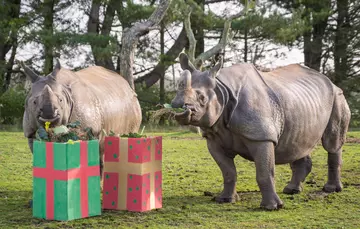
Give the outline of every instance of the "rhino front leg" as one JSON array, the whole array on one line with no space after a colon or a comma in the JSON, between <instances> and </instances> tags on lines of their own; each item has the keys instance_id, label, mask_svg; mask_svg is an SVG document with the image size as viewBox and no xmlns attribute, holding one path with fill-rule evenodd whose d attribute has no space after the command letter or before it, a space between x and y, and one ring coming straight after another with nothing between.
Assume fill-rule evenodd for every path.
<instances>
[{"instance_id":1,"label":"rhino front leg","mask_svg":"<svg viewBox=\"0 0 360 229\"><path fill-rule=\"evenodd\" d=\"M34 139L32 138L28 138L28 145L32 154L33 154L33 143Z\"/></svg>"},{"instance_id":2,"label":"rhino front leg","mask_svg":"<svg viewBox=\"0 0 360 229\"><path fill-rule=\"evenodd\" d=\"M209 151L213 158L220 168L223 176L223 183L224 187L222 192L221 192L219 196L215 197L214 200L219 203L231 203L235 202L239 199L238 195L236 191L236 183L237 179L236 168L234 162L234 157L229 157L221 147L215 143L208 141L207 142L207 143Z\"/></svg>"},{"instance_id":3,"label":"rhino front leg","mask_svg":"<svg viewBox=\"0 0 360 229\"><path fill-rule=\"evenodd\" d=\"M278 196L275 189L275 183L274 179L275 169L275 163L274 146L272 142L252 142L247 145L253 154L256 168L256 179L262 195L262 199L260 207L269 210L280 209L283 205L283 203Z\"/></svg>"},{"instance_id":4,"label":"rhino front leg","mask_svg":"<svg viewBox=\"0 0 360 229\"><path fill-rule=\"evenodd\" d=\"M301 186L301 182L305 182L304 181L307 176L311 171L312 167L312 161L310 155L295 161L290 164L290 166L292 170L292 177L290 183L284 188L283 193L288 194L296 194L301 192L302 190Z\"/></svg>"}]
</instances>

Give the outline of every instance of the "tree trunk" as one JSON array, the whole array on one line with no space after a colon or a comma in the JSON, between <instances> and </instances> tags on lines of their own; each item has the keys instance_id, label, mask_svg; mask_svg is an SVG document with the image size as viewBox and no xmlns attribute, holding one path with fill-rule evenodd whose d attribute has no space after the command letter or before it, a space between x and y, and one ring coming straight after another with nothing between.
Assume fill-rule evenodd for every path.
<instances>
[{"instance_id":1,"label":"tree trunk","mask_svg":"<svg viewBox=\"0 0 360 229\"><path fill-rule=\"evenodd\" d=\"M334 41L334 54L335 76L334 83L337 84L341 83L343 79L347 76L349 70L348 65L348 54L349 32L350 27L349 14L349 0L337 0L337 14L338 12L337 20L337 24Z\"/></svg>"},{"instance_id":2,"label":"tree trunk","mask_svg":"<svg viewBox=\"0 0 360 229\"><path fill-rule=\"evenodd\" d=\"M205 0L195 0L195 1L202 11L202 15L199 15L193 14L190 20L191 20L191 28L194 34L194 35L196 42L195 54L193 55L196 57L200 55L200 54L204 52L204 24L203 20L204 20L203 16L205 8L204 9L205 4Z\"/></svg>"},{"instance_id":3,"label":"tree trunk","mask_svg":"<svg viewBox=\"0 0 360 229\"><path fill-rule=\"evenodd\" d=\"M14 61L14 57L16 53L17 39L17 27L10 28L5 26L6 27L1 28L2 32L0 32L0 81L2 85L1 91L3 92L9 87L11 76L11 72L13 65ZM0 3L0 24L6 25L10 25L10 24L14 19L18 19L20 14L20 6L21 0L15 0L9 1L5 0ZM12 52L9 62L6 61L6 55L12 48Z\"/></svg>"},{"instance_id":4,"label":"tree trunk","mask_svg":"<svg viewBox=\"0 0 360 229\"><path fill-rule=\"evenodd\" d=\"M111 0L107 5L103 23L100 32L100 18L99 20L100 6L101 4L99 0L93 0L92 3L88 23L88 34L98 37L101 36L103 37L99 40L95 38L90 41L90 44L92 51L94 59L96 65L101 66L110 70L116 70L112 60L112 56L110 52L105 50L109 44L109 37L111 29L115 14L115 0Z\"/></svg>"},{"instance_id":5,"label":"tree trunk","mask_svg":"<svg viewBox=\"0 0 360 229\"><path fill-rule=\"evenodd\" d=\"M249 29L245 28L244 35L244 62L246 63L248 59L248 30Z\"/></svg>"},{"instance_id":6,"label":"tree trunk","mask_svg":"<svg viewBox=\"0 0 360 229\"><path fill-rule=\"evenodd\" d=\"M128 82L131 88L135 89L134 85L133 74L133 70L134 56L137 45L140 37L147 34L151 30L155 29L159 24L162 20L167 11L168 8L172 0L161 0L158 6L148 20L144 22L139 22L130 28L124 29L122 37L122 43L121 41L122 46L120 56L121 56L120 63L120 73Z\"/></svg>"},{"instance_id":7,"label":"tree trunk","mask_svg":"<svg viewBox=\"0 0 360 229\"><path fill-rule=\"evenodd\" d=\"M45 58L45 62L43 71L45 75L46 75L52 72L53 68L53 55L54 57L53 50L53 44L52 40L53 34L53 26L54 10L55 0L44 0L43 15L44 19L44 23L43 36L44 36L43 41Z\"/></svg>"},{"instance_id":8,"label":"tree trunk","mask_svg":"<svg viewBox=\"0 0 360 229\"><path fill-rule=\"evenodd\" d=\"M9 88L11 81L12 69L14 64L16 52L17 50L17 43L14 43L12 47L12 52L8 62L7 62L6 66L6 70L7 70L5 74L3 85L2 91L4 92L9 89Z\"/></svg>"},{"instance_id":9,"label":"tree trunk","mask_svg":"<svg viewBox=\"0 0 360 229\"><path fill-rule=\"evenodd\" d=\"M164 40L164 25L165 24L161 23L160 34L160 58L161 56L160 62L163 66L164 62L164 45L165 47ZM165 71L164 71L160 78L160 104L164 104L165 102ZM161 117L159 125L163 125L165 120L164 117Z\"/></svg>"},{"instance_id":10,"label":"tree trunk","mask_svg":"<svg viewBox=\"0 0 360 229\"><path fill-rule=\"evenodd\" d=\"M320 14L320 11L324 11L331 8L331 0L324 0L311 5L311 11L316 12L311 15L306 15L312 23L312 31L308 32L303 35L304 41L304 59L305 65L315 70L320 71L321 62L322 56L323 39L328 23L329 13L323 14L322 12L321 16L314 14ZM309 11L310 7L309 5L305 5L307 11Z\"/></svg>"}]
</instances>

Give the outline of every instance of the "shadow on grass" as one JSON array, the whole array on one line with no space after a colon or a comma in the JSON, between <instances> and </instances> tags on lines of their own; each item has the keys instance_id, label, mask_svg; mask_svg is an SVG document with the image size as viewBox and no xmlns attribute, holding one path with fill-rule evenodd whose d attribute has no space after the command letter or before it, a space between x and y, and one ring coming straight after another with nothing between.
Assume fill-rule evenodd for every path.
<instances>
[{"instance_id":1,"label":"shadow on grass","mask_svg":"<svg viewBox=\"0 0 360 229\"><path fill-rule=\"evenodd\" d=\"M167 133L164 134L164 137L168 137L181 136L189 134L191 134L191 132L189 131L183 131L181 132Z\"/></svg>"},{"instance_id":2,"label":"shadow on grass","mask_svg":"<svg viewBox=\"0 0 360 229\"><path fill-rule=\"evenodd\" d=\"M0 219L1 225L5 225L9 227L30 226L40 227L55 226L62 227L66 225L70 222L77 224L79 223L83 225L103 223L107 221L117 221L119 220L134 223L141 219L146 221L153 220L153 217L157 218L161 218L163 217L171 219L175 215L182 215L186 217L187 212L201 212L207 215L211 215L215 208L225 208L222 210L231 211L239 211L238 207L231 204L218 204L212 200L212 196L205 196L204 194L196 196L175 196L165 197L163 200L163 208L144 212L117 211L111 210L102 210L102 215L94 217L90 217L85 219L80 219L69 221L51 221L35 218L32 217L32 210L28 205L29 200L32 198L32 191L0 191L0 213L1 211ZM251 197L250 195L258 195L258 191L250 191L248 192L239 192L240 196L245 199L250 198L255 198L255 196ZM248 211L258 211L257 207L253 209L242 209ZM147 219L146 216L153 216Z\"/></svg>"}]
</instances>

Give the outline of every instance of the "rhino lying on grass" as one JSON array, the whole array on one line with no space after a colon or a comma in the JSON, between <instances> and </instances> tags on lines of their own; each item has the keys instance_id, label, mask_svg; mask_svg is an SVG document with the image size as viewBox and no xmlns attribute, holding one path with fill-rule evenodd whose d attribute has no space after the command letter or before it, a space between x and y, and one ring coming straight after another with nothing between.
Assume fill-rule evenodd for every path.
<instances>
[{"instance_id":1,"label":"rhino lying on grass","mask_svg":"<svg viewBox=\"0 0 360 229\"><path fill-rule=\"evenodd\" d=\"M214 199L219 203L236 201L238 197L236 191L237 174L233 159L237 155L255 162L256 170L256 179L262 195L262 200L260 206L266 209L277 209L282 207L283 203L276 193L274 180L275 164L283 164L290 163L292 171L292 177L290 182L282 191L287 194L293 194L301 191L301 184L310 172L312 165L310 153L320 139L328 154L328 180L322 189L326 192L337 192L342 190L342 184L340 180L341 155L350 118L350 111L342 91L337 87L325 76L311 69L297 65L291 65L265 73L257 71L253 65L244 63L222 68L222 61L208 71L202 72L195 69L185 54L180 54L180 61L183 71L179 84L176 96L172 102L172 106L186 108L185 112L176 114L175 118L181 125L193 125L201 127L203 134L207 141L208 150L222 171L224 186L223 191Z\"/></svg>"},{"instance_id":2,"label":"rhino lying on grass","mask_svg":"<svg viewBox=\"0 0 360 229\"><path fill-rule=\"evenodd\" d=\"M26 99L23 120L23 124L24 134L28 139L29 146L32 153L35 134L39 126L43 126L46 121L51 122L51 126L65 124L76 121L80 121L82 127L91 127L94 135L100 138L100 152L101 172L102 170L103 140L102 129L108 131L112 130L116 133L125 134L138 131L141 123L142 116L139 102L135 93L124 78L114 72L110 71L98 66L89 67L85 69L75 72L62 68L58 61L52 73L44 77L37 76L29 67L22 64L25 73L32 83L31 89Z\"/></svg>"}]
</instances>

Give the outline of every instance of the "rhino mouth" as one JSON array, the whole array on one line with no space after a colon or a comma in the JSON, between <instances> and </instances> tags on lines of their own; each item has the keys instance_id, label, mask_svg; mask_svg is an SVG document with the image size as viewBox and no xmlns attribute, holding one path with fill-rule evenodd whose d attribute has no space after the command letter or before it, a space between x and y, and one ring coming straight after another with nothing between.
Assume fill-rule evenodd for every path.
<instances>
[{"instance_id":1,"label":"rhino mouth","mask_svg":"<svg viewBox=\"0 0 360 229\"><path fill-rule=\"evenodd\" d=\"M197 110L195 106L196 105L189 104L185 104L183 107L183 109L187 110L188 108L192 113L197 111Z\"/></svg>"},{"instance_id":2,"label":"rhino mouth","mask_svg":"<svg viewBox=\"0 0 360 229\"><path fill-rule=\"evenodd\" d=\"M55 117L48 119L50 118L44 118L40 116L38 118L39 121L44 123L47 122L53 123L58 121L59 119L60 121L60 116L58 113Z\"/></svg>"}]
</instances>

